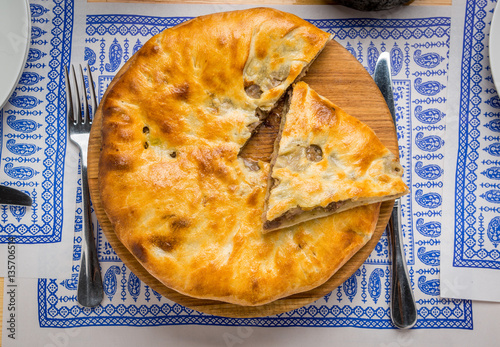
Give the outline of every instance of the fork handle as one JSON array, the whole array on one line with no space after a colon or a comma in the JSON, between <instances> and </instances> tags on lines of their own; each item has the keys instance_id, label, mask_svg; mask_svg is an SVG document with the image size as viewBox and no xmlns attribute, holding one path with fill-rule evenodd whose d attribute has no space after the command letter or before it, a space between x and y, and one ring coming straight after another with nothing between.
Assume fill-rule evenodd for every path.
<instances>
[{"instance_id":1,"label":"fork handle","mask_svg":"<svg viewBox=\"0 0 500 347\"><path fill-rule=\"evenodd\" d=\"M81 169L83 208L83 228L85 244L82 248L82 254L77 295L77 299L80 304L86 307L94 307L100 304L103 298L103 289L101 273L95 244L93 223L91 219L90 198L88 183L87 169L85 153L82 153Z\"/></svg>"},{"instance_id":2,"label":"fork handle","mask_svg":"<svg viewBox=\"0 0 500 347\"><path fill-rule=\"evenodd\" d=\"M391 300L391 306L390 313L392 322L397 328L406 329L413 327L417 320L417 311L412 289L407 270L403 246L401 223L401 210L400 199L396 199L395 203L388 226L392 267Z\"/></svg>"}]
</instances>

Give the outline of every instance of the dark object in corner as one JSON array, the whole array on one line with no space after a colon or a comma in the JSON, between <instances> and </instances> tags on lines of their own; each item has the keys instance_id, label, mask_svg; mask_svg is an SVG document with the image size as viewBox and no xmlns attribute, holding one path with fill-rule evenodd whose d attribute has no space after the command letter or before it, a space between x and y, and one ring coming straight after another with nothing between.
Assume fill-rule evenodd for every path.
<instances>
[{"instance_id":1,"label":"dark object in corner","mask_svg":"<svg viewBox=\"0 0 500 347\"><path fill-rule=\"evenodd\" d=\"M386 10L400 5L407 4L413 0L336 0L336 2L342 5L363 11L371 11Z\"/></svg>"}]
</instances>

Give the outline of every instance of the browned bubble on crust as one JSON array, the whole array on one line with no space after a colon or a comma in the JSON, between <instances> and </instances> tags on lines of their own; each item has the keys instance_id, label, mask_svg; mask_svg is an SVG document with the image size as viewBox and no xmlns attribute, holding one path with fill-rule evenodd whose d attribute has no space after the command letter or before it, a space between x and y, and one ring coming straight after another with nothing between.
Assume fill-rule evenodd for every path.
<instances>
[{"instance_id":1,"label":"browned bubble on crust","mask_svg":"<svg viewBox=\"0 0 500 347\"><path fill-rule=\"evenodd\" d=\"M147 252L143 245L139 243L132 243L131 246L131 251L138 260L142 262L146 262L148 260L147 253Z\"/></svg>"}]
</instances>

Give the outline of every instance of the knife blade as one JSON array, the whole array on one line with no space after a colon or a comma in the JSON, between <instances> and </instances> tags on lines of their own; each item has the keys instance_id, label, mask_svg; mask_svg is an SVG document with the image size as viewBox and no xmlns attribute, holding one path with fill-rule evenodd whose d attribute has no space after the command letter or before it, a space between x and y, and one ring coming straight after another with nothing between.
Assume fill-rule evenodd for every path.
<instances>
[{"instance_id":1,"label":"knife blade","mask_svg":"<svg viewBox=\"0 0 500 347\"><path fill-rule=\"evenodd\" d=\"M16 189L5 186L0 185L0 205L4 204L13 205L32 206L32 201L31 197L27 194Z\"/></svg>"},{"instance_id":2,"label":"knife blade","mask_svg":"<svg viewBox=\"0 0 500 347\"><path fill-rule=\"evenodd\" d=\"M391 308L390 313L393 324L400 329L407 329L413 327L417 320L417 311L413 292L407 271L405 255L403 245L403 239L401 223L401 203L399 197L395 202L389 222L388 227L392 270L391 291ZM396 117L390 65L390 54L384 51L379 57L375 67L374 78L375 82L379 88L387 104L397 132Z\"/></svg>"}]
</instances>

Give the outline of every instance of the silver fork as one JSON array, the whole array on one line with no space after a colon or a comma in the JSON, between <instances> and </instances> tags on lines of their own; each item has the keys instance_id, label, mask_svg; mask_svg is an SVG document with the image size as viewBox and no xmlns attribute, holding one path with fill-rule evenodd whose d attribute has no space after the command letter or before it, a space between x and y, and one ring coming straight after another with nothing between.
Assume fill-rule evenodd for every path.
<instances>
[{"instance_id":1,"label":"silver fork","mask_svg":"<svg viewBox=\"0 0 500 347\"><path fill-rule=\"evenodd\" d=\"M80 304L86 307L94 307L100 304L103 298L103 289L101 273L96 248L94 237L94 230L91 218L90 199L87 172L87 159L89 136L92 123L87 96L83 70L81 64L79 67L81 80L80 84L78 83L74 66L71 67L71 77L67 67L65 67L65 72L67 91L67 101L68 131L70 141L78 147L80 152L81 162L82 195L83 201L83 218L84 244L82 248L82 254L77 293L77 299ZM89 65L87 64L88 79L93 112L97 104L94 87ZM83 100L83 117L82 114L82 98Z\"/></svg>"}]
</instances>

